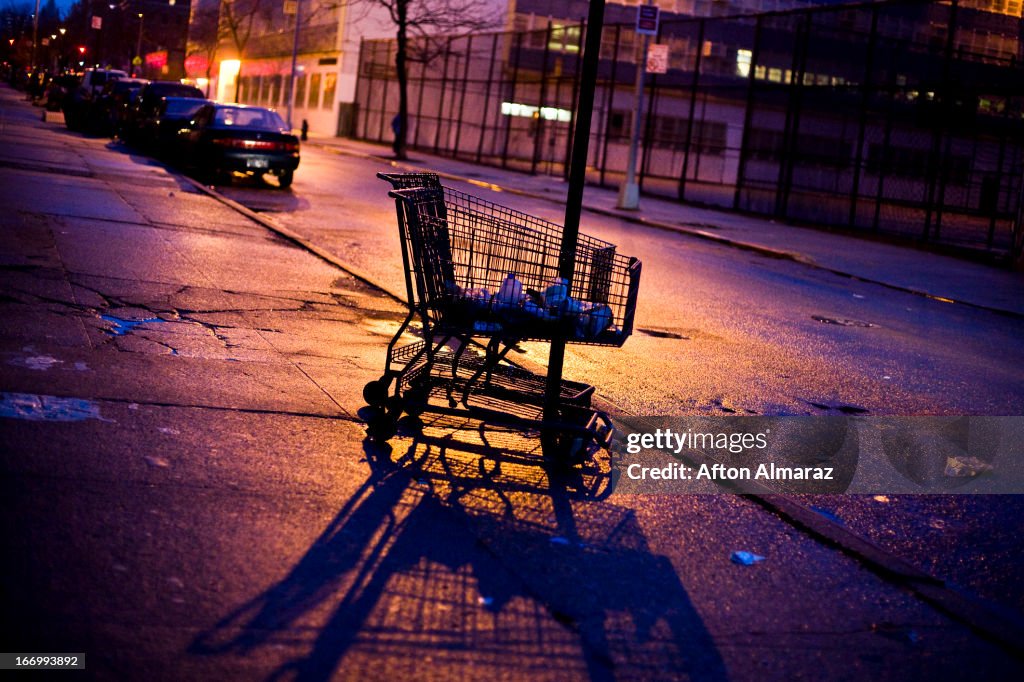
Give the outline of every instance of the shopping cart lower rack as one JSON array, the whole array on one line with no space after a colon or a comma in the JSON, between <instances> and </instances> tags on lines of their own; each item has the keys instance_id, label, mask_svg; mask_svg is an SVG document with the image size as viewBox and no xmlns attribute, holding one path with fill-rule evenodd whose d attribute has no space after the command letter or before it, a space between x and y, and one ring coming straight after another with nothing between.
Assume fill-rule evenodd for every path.
<instances>
[{"instance_id":1,"label":"shopping cart lower rack","mask_svg":"<svg viewBox=\"0 0 1024 682\"><path fill-rule=\"evenodd\" d=\"M546 396L546 379L509 362L506 355L521 342L559 340L571 344L621 347L632 331L642 263L617 253L615 245L580 234L576 244L573 275L569 282L559 278L562 243L562 226L442 186L436 173L378 174L392 184L400 233L409 312L388 347L384 374L364 387L364 397L375 413L368 421L370 437L384 441L395 435L397 419L404 413L417 416L424 412L458 414L542 432L545 457L581 459L596 447L607 447L614 430L607 415L590 407L594 386L562 380L557 396ZM399 345L414 319L419 319L421 340ZM555 399L558 417L552 420L550 406Z\"/></svg>"}]
</instances>

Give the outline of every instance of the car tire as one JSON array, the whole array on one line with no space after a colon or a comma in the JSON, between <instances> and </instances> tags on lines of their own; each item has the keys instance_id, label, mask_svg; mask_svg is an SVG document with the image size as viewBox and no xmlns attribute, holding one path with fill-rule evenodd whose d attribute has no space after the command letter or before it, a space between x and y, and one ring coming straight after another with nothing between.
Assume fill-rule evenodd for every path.
<instances>
[{"instance_id":1,"label":"car tire","mask_svg":"<svg viewBox=\"0 0 1024 682\"><path fill-rule=\"evenodd\" d=\"M277 175L279 187L283 189L286 189L290 187L294 178L294 170L283 170Z\"/></svg>"}]
</instances>

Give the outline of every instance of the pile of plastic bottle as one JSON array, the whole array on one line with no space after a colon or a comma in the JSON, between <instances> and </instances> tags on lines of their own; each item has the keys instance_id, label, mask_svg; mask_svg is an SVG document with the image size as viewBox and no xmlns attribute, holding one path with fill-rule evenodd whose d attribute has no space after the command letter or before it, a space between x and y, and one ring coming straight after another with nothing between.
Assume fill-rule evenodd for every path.
<instances>
[{"instance_id":1,"label":"pile of plastic bottle","mask_svg":"<svg viewBox=\"0 0 1024 682\"><path fill-rule=\"evenodd\" d=\"M569 318L574 320L575 335L579 338L592 338L611 327L612 312L608 305L577 300L570 296L566 280L560 277L555 279L542 293L525 289L514 273L508 273L497 292L493 294L486 288L476 288L458 289L457 295L479 309L481 316L491 311L498 316L522 323L523 318L535 318L539 321L552 322ZM502 330L502 323L480 319L474 325L475 332L496 333Z\"/></svg>"}]
</instances>

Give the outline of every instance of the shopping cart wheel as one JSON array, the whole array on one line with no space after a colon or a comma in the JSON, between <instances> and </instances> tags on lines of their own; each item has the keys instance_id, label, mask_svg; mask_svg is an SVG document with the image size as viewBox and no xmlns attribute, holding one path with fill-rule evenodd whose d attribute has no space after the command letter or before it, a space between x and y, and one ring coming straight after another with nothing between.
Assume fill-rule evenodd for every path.
<instances>
[{"instance_id":1,"label":"shopping cart wheel","mask_svg":"<svg viewBox=\"0 0 1024 682\"><path fill-rule=\"evenodd\" d=\"M377 442L383 442L388 440L395 436L397 432L397 427L396 420L385 413L370 419L367 423L367 435L373 440Z\"/></svg>"},{"instance_id":2,"label":"shopping cart wheel","mask_svg":"<svg viewBox=\"0 0 1024 682\"><path fill-rule=\"evenodd\" d=\"M423 412L427 405L429 394L429 388L416 386L405 391L403 395L403 410L410 415L419 416Z\"/></svg>"},{"instance_id":3,"label":"shopping cart wheel","mask_svg":"<svg viewBox=\"0 0 1024 682\"><path fill-rule=\"evenodd\" d=\"M388 389L390 381L386 381L382 378L381 380L374 380L369 382L364 386L363 393L363 397L367 404L371 406L383 406L388 398Z\"/></svg>"},{"instance_id":4,"label":"shopping cart wheel","mask_svg":"<svg viewBox=\"0 0 1024 682\"><path fill-rule=\"evenodd\" d=\"M572 468L587 461L589 457L589 444L591 439L576 435L556 432L550 432L541 436L542 453L549 465L560 468Z\"/></svg>"}]
</instances>

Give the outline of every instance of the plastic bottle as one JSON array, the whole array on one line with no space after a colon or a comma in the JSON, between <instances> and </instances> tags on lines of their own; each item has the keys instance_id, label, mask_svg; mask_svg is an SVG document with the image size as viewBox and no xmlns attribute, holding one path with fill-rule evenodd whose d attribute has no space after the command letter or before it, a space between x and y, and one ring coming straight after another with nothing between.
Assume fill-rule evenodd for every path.
<instances>
[{"instance_id":1,"label":"plastic bottle","mask_svg":"<svg viewBox=\"0 0 1024 682\"><path fill-rule=\"evenodd\" d=\"M544 291L543 297L545 306L549 309L555 309L560 311L568 297L567 281L563 278L559 277Z\"/></svg>"},{"instance_id":2,"label":"plastic bottle","mask_svg":"<svg viewBox=\"0 0 1024 682\"><path fill-rule=\"evenodd\" d=\"M508 307L517 307L521 304L524 297L522 283L516 278L515 274L510 272L502 283L496 296L496 301L499 306Z\"/></svg>"}]
</instances>

